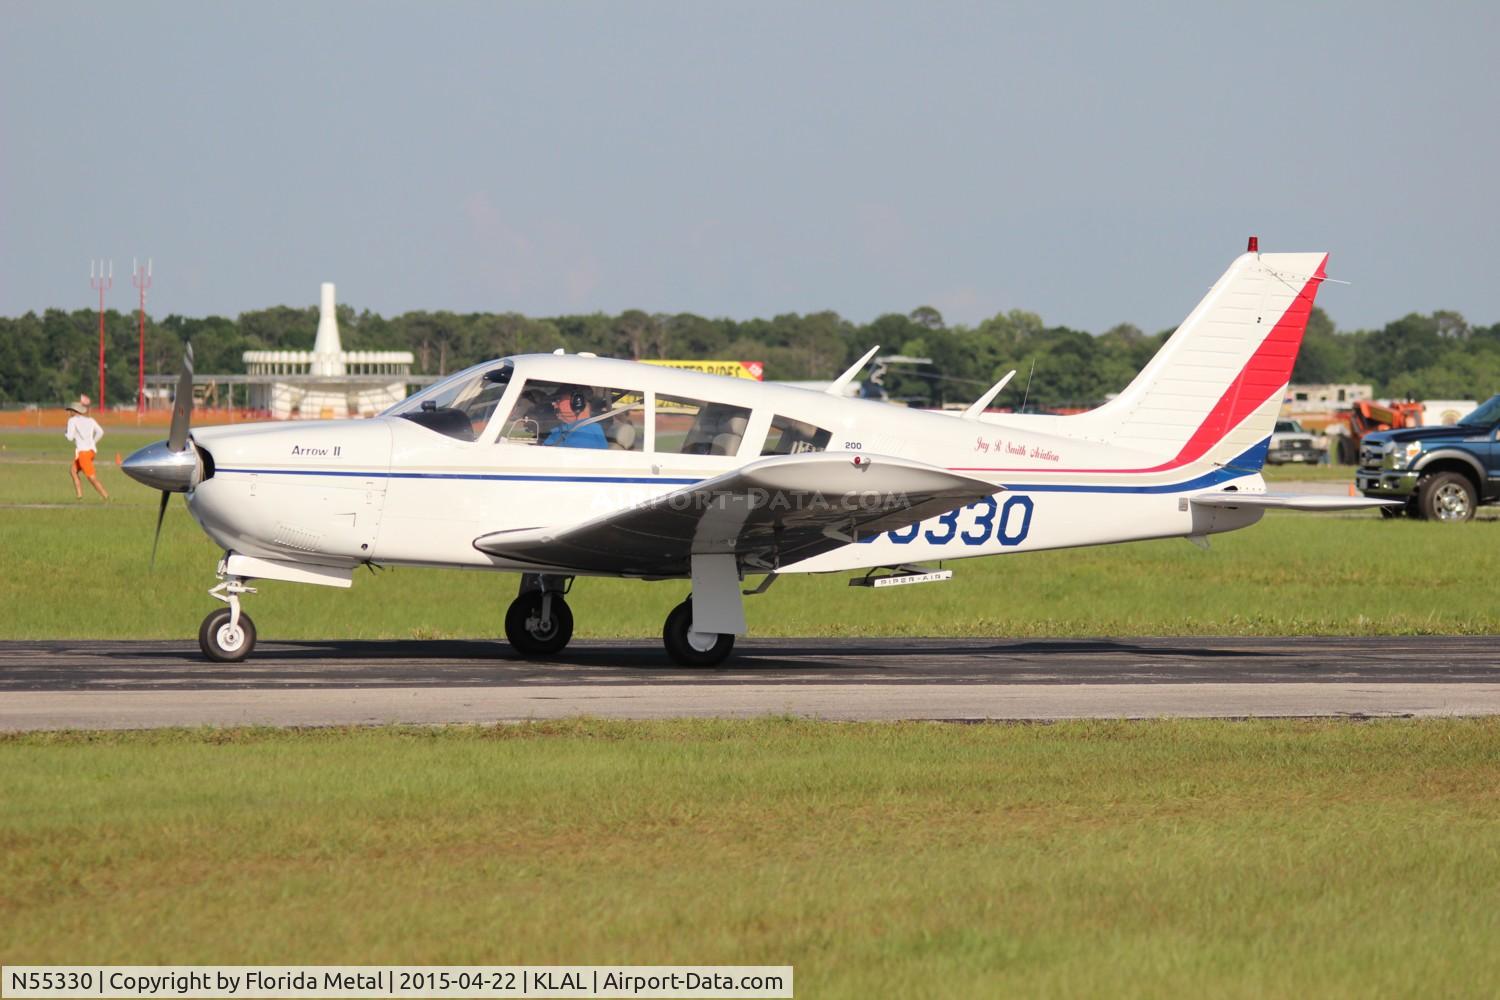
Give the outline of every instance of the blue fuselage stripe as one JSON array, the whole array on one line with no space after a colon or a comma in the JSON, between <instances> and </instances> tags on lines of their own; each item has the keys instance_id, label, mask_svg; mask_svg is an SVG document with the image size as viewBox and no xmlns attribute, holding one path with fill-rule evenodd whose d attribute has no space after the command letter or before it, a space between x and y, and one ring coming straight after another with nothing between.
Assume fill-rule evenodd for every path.
<instances>
[{"instance_id":1,"label":"blue fuselage stripe","mask_svg":"<svg viewBox=\"0 0 1500 1000\"><path fill-rule=\"evenodd\" d=\"M694 485L707 480L703 478L563 475L435 472L437 473L227 468L219 468L223 473L360 478L413 479L598 484ZM1139 486L1091 484L1001 483L996 485L1013 492L1068 492L1118 494L1151 494L1174 493L1204 488L1260 472L1270 442L1267 438L1220 467L1186 482Z\"/></svg>"},{"instance_id":2,"label":"blue fuselage stripe","mask_svg":"<svg viewBox=\"0 0 1500 1000\"><path fill-rule=\"evenodd\" d=\"M460 473L422 473L358 471L220 468L218 472L243 474L365 478L412 479L579 483L612 483L689 485L704 481L697 478L582 476Z\"/></svg>"}]
</instances>

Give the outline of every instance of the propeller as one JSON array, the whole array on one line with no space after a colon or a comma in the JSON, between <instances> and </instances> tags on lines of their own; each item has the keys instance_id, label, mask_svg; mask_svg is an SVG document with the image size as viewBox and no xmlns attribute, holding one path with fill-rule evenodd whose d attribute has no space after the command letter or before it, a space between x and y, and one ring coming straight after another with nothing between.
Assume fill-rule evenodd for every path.
<instances>
[{"instance_id":1,"label":"propeller","mask_svg":"<svg viewBox=\"0 0 1500 1000\"><path fill-rule=\"evenodd\" d=\"M170 495L168 491L162 490L161 495L151 556L150 569L154 571L154 567L161 530Z\"/></svg>"},{"instance_id":2,"label":"propeller","mask_svg":"<svg viewBox=\"0 0 1500 1000\"><path fill-rule=\"evenodd\" d=\"M193 366L193 352L190 342L185 347L183 367L179 377L167 444L169 450L175 453L182 452L187 448L191 414L193 405L192 384L194 371Z\"/></svg>"},{"instance_id":3,"label":"propeller","mask_svg":"<svg viewBox=\"0 0 1500 1000\"><path fill-rule=\"evenodd\" d=\"M195 485L200 474L200 458L189 438L192 411L193 355L191 344L187 344L174 402L168 439L145 447L131 455L122 465L123 470L137 481L162 491L153 543L151 563L153 569L165 512L172 492L188 492Z\"/></svg>"},{"instance_id":4,"label":"propeller","mask_svg":"<svg viewBox=\"0 0 1500 1000\"><path fill-rule=\"evenodd\" d=\"M192 383L194 371L193 351L190 342L185 345L183 365L178 381L167 443L168 451L180 454L187 449L193 403ZM154 536L150 568L154 571L155 560L165 513L169 502L171 491L162 490Z\"/></svg>"}]
</instances>

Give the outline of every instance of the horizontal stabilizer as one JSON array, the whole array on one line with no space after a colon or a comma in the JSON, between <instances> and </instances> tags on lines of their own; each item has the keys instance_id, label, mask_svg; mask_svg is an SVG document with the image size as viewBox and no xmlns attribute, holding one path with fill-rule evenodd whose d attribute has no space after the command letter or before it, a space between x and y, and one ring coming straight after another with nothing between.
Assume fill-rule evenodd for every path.
<instances>
[{"instance_id":1,"label":"horizontal stabilizer","mask_svg":"<svg viewBox=\"0 0 1500 1000\"><path fill-rule=\"evenodd\" d=\"M1193 504L1206 507L1235 509L1240 508L1277 509L1310 512L1326 512L1375 509L1383 507L1402 506L1402 501L1374 499L1357 496L1270 494L1215 493L1189 497Z\"/></svg>"}]
</instances>

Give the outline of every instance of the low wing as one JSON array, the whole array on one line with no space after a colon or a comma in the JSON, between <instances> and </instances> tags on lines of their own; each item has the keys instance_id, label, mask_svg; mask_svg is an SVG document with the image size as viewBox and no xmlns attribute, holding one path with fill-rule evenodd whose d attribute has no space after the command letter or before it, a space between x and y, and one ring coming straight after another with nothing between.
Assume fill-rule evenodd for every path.
<instances>
[{"instance_id":1,"label":"low wing","mask_svg":"<svg viewBox=\"0 0 1500 1000\"><path fill-rule=\"evenodd\" d=\"M811 557L846 544L956 509L1001 491L996 485L916 462L885 456L818 453L771 457L755 461L732 472L575 526L501 531L476 538L473 546L484 553L540 566L625 575L661 577L688 575L692 555L733 554L750 567L767 570Z\"/></svg>"},{"instance_id":2,"label":"low wing","mask_svg":"<svg viewBox=\"0 0 1500 1000\"><path fill-rule=\"evenodd\" d=\"M1312 495L1216 493L1195 495L1189 498L1193 504L1206 507L1223 508L1250 508L1277 509L1312 512L1325 512L1374 509L1389 506L1402 506L1400 501L1329 495Z\"/></svg>"}]
</instances>

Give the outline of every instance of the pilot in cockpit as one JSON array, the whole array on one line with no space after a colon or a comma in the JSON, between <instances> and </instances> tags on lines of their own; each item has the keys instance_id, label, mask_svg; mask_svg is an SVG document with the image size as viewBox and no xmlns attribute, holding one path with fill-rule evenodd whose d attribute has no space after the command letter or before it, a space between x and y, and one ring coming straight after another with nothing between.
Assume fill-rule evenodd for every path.
<instances>
[{"instance_id":1,"label":"pilot in cockpit","mask_svg":"<svg viewBox=\"0 0 1500 1000\"><path fill-rule=\"evenodd\" d=\"M590 397L585 389L577 386L564 386L551 399L553 411L559 422L543 440L542 445L580 448L607 449L609 444L599 421L590 421L592 409Z\"/></svg>"}]
</instances>

